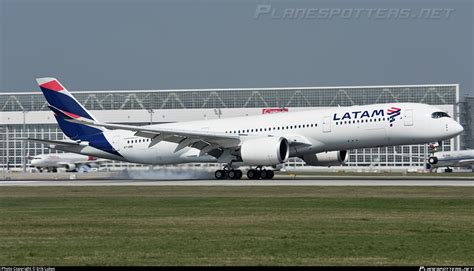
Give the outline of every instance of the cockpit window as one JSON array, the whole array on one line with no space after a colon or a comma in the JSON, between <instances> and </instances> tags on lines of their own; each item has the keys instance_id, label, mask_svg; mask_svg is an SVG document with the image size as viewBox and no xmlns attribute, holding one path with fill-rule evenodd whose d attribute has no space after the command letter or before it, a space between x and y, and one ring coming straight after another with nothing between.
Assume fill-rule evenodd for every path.
<instances>
[{"instance_id":1,"label":"cockpit window","mask_svg":"<svg viewBox=\"0 0 474 271\"><path fill-rule=\"evenodd\" d=\"M450 118L449 114L448 114L444 112L435 112L431 114L432 118L436 119L439 118L446 117Z\"/></svg>"}]
</instances>

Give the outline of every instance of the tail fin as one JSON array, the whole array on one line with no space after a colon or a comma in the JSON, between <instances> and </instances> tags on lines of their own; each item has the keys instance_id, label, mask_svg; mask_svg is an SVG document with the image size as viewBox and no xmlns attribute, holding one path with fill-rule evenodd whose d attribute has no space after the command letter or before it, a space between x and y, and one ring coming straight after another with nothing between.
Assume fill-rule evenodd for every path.
<instances>
[{"instance_id":1,"label":"tail fin","mask_svg":"<svg viewBox=\"0 0 474 271\"><path fill-rule=\"evenodd\" d=\"M49 105L49 107L54 113L59 126L66 136L74 140L88 140L93 135L102 133L103 130L87 126L82 124L78 124L66 121L65 119L75 118L85 118L91 120L96 121L92 114L85 109L61 84L56 78L41 78L36 79Z\"/></svg>"},{"instance_id":2,"label":"tail fin","mask_svg":"<svg viewBox=\"0 0 474 271\"><path fill-rule=\"evenodd\" d=\"M86 118L92 120L96 120L71 94L61 85L57 79L53 78L40 78L36 79L49 105L67 114L68 113L72 116L76 116Z\"/></svg>"}]
</instances>

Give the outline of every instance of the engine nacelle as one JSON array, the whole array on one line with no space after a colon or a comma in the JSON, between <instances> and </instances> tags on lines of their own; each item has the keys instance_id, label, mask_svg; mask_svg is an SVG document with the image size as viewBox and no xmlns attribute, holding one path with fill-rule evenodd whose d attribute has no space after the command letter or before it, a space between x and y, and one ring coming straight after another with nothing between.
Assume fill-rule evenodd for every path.
<instances>
[{"instance_id":1,"label":"engine nacelle","mask_svg":"<svg viewBox=\"0 0 474 271\"><path fill-rule=\"evenodd\" d=\"M244 142L241 146L240 152L243 164L248 165L252 165L267 166L274 165L286 162L289 156L289 143L285 138L281 137L266 137L264 138L252 139Z\"/></svg>"},{"instance_id":2,"label":"engine nacelle","mask_svg":"<svg viewBox=\"0 0 474 271\"><path fill-rule=\"evenodd\" d=\"M348 152L345 150L340 150L342 151L337 151L325 152L313 154L303 155L303 159L306 163L307 164L313 166L338 166L344 164L348 161L348 156L349 158Z\"/></svg>"},{"instance_id":3,"label":"engine nacelle","mask_svg":"<svg viewBox=\"0 0 474 271\"><path fill-rule=\"evenodd\" d=\"M76 169L76 165L74 164L66 164L65 167L67 171L74 171Z\"/></svg>"},{"instance_id":4,"label":"engine nacelle","mask_svg":"<svg viewBox=\"0 0 474 271\"><path fill-rule=\"evenodd\" d=\"M436 156L432 156L434 157L430 157L428 160L428 163L434 165L432 164L437 164L438 162L438 158Z\"/></svg>"}]
</instances>

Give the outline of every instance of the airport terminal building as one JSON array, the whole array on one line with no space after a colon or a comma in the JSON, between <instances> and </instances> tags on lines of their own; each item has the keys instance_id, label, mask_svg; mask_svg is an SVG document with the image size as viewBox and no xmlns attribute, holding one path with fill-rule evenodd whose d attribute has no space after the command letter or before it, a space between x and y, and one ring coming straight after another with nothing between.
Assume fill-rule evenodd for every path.
<instances>
[{"instance_id":1,"label":"airport terminal building","mask_svg":"<svg viewBox=\"0 0 474 271\"><path fill-rule=\"evenodd\" d=\"M428 85L353 86L335 87L244 88L224 89L137 90L71 91L76 98L101 121L126 124L142 125L160 123L222 118L262 114L283 109L289 112L329 107L398 102L416 102L434 105L447 112L455 119L461 121L467 131L471 131L471 125L462 120L463 115L470 115L459 111L471 108L466 105L460 107L459 84L434 84ZM57 126L52 112L48 109L46 101L40 91L20 93L0 93L0 140L1 168L21 168L26 161L25 157L52 152L52 151L39 143L25 142L19 139L27 137L55 140L64 139L63 133ZM427 157L427 147L423 145L411 145L407 146L350 150L348 167L417 168L422 169L425 161L419 157ZM456 150L467 147L464 143L463 135L443 142L442 150ZM290 159L286 166L303 166L304 162L297 159ZM109 166L138 166L119 162L110 162Z\"/></svg>"}]
</instances>

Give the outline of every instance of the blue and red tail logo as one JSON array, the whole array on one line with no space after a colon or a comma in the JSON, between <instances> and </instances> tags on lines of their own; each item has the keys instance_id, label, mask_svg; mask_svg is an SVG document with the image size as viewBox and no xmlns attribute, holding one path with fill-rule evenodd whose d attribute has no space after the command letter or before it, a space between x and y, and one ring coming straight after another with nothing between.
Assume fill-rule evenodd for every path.
<instances>
[{"instance_id":1,"label":"blue and red tail logo","mask_svg":"<svg viewBox=\"0 0 474 271\"><path fill-rule=\"evenodd\" d=\"M67 120L74 119L82 119L95 120L93 116L63 87L59 81L54 78L39 78L37 81L49 105L48 107L52 110L59 126L66 136L73 140L88 141L90 146L115 155L121 156L110 143L104 135L102 129L81 124L70 122Z\"/></svg>"},{"instance_id":2,"label":"blue and red tail logo","mask_svg":"<svg viewBox=\"0 0 474 271\"><path fill-rule=\"evenodd\" d=\"M87 118L85 119L95 120L80 103L54 78L43 78L37 79L40 87L49 105L53 106L55 108L61 110L65 114L71 114L69 117L76 118L72 116Z\"/></svg>"},{"instance_id":3,"label":"blue and red tail logo","mask_svg":"<svg viewBox=\"0 0 474 271\"><path fill-rule=\"evenodd\" d=\"M391 126L393 126L393 122L395 121L395 117L400 115L401 113L401 108L394 107L390 107L392 108L387 109L387 115L389 119L390 125Z\"/></svg>"}]
</instances>

